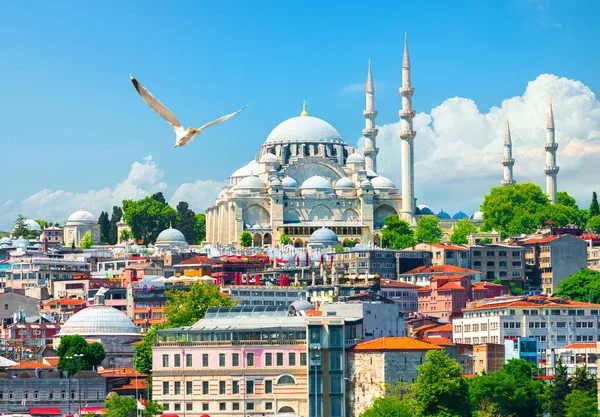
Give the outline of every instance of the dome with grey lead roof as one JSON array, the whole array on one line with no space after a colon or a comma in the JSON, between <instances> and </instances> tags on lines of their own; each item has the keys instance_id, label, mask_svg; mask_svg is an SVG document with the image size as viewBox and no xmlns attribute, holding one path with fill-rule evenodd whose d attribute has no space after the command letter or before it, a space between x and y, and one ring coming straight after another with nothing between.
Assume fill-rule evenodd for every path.
<instances>
[{"instance_id":1,"label":"dome with grey lead roof","mask_svg":"<svg viewBox=\"0 0 600 417\"><path fill-rule=\"evenodd\" d=\"M318 190L327 189L331 189L332 187L330 181L323 177L315 175L305 180L301 185L301 189L314 189Z\"/></svg>"},{"instance_id":2,"label":"dome with grey lead roof","mask_svg":"<svg viewBox=\"0 0 600 417\"><path fill-rule=\"evenodd\" d=\"M290 308L296 311L301 311L310 310L314 309L314 307L311 303L304 299L299 299L295 301L290 305Z\"/></svg>"},{"instance_id":3,"label":"dome with grey lead roof","mask_svg":"<svg viewBox=\"0 0 600 417\"><path fill-rule=\"evenodd\" d=\"M298 186L298 184L296 180L288 176L287 176L282 180L282 184L284 188L297 188Z\"/></svg>"},{"instance_id":4,"label":"dome with grey lead roof","mask_svg":"<svg viewBox=\"0 0 600 417\"><path fill-rule=\"evenodd\" d=\"M266 185L259 177L255 176L249 176L244 178L239 182L239 183L234 186L234 190L245 189L258 189L266 187Z\"/></svg>"},{"instance_id":5,"label":"dome with grey lead roof","mask_svg":"<svg viewBox=\"0 0 600 417\"><path fill-rule=\"evenodd\" d=\"M231 176L233 178L245 177L259 174L259 165L255 160L251 161L246 165L240 168L234 172Z\"/></svg>"},{"instance_id":6,"label":"dome with grey lead roof","mask_svg":"<svg viewBox=\"0 0 600 417\"><path fill-rule=\"evenodd\" d=\"M116 335L137 335L138 331L132 320L124 313L115 308L104 305L96 305L86 308L78 312L66 321L62 327L58 336L74 335L89 336Z\"/></svg>"},{"instance_id":7,"label":"dome with grey lead roof","mask_svg":"<svg viewBox=\"0 0 600 417\"><path fill-rule=\"evenodd\" d=\"M483 219L483 213L480 211L476 211L471 217L472 220L478 221L482 221Z\"/></svg>"},{"instance_id":8,"label":"dome with grey lead roof","mask_svg":"<svg viewBox=\"0 0 600 417\"><path fill-rule=\"evenodd\" d=\"M309 243L315 243L334 244L338 244L339 242L337 235L330 229L325 227L321 227L321 228L312 233L309 239Z\"/></svg>"},{"instance_id":9,"label":"dome with grey lead roof","mask_svg":"<svg viewBox=\"0 0 600 417\"><path fill-rule=\"evenodd\" d=\"M365 161L364 157L360 154L356 153L353 153L347 158L346 163L364 163Z\"/></svg>"},{"instance_id":10,"label":"dome with grey lead roof","mask_svg":"<svg viewBox=\"0 0 600 417\"><path fill-rule=\"evenodd\" d=\"M159 234L157 238L156 243L172 242L186 242L186 239L182 232L176 229L169 227L168 229L164 230Z\"/></svg>"},{"instance_id":11,"label":"dome with grey lead roof","mask_svg":"<svg viewBox=\"0 0 600 417\"><path fill-rule=\"evenodd\" d=\"M353 189L355 188L354 184L352 180L346 177L342 178L336 182L334 188L337 189Z\"/></svg>"},{"instance_id":12,"label":"dome with grey lead roof","mask_svg":"<svg viewBox=\"0 0 600 417\"><path fill-rule=\"evenodd\" d=\"M279 161L277 157L273 154L269 152L267 153L265 153L260 159L260 163L278 163Z\"/></svg>"},{"instance_id":13,"label":"dome with grey lead roof","mask_svg":"<svg viewBox=\"0 0 600 417\"><path fill-rule=\"evenodd\" d=\"M80 210L75 212L71 214L67 220L67 223L75 223L96 224L97 220L95 216L89 212L82 209Z\"/></svg>"},{"instance_id":14,"label":"dome with grey lead roof","mask_svg":"<svg viewBox=\"0 0 600 417\"><path fill-rule=\"evenodd\" d=\"M371 179L372 184L375 189L388 190L395 190L396 188L395 184L389 179L385 177L381 176L378 176Z\"/></svg>"},{"instance_id":15,"label":"dome with grey lead roof","mask_svg":"<svg viewBox=\"0 0 600 417\"><path fill-rule=\"evenodd\" d=\"M266 143L271 144L296 143L328 143L345 144L340 134L335 128L325 121L316 117L306 116L299 116L285 120L276 127L272 131L267 138Z\"/></svg>"}]
</instances>

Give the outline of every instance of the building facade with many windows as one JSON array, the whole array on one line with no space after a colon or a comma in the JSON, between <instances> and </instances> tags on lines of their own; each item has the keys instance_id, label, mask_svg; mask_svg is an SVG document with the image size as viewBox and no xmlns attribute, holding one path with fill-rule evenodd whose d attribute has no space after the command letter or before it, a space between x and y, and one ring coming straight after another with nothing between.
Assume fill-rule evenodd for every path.
<instances>
[{"instance_id":1,"label":"building facade with many windows","mask_svg":"<svg viewBox=\"0 0 600 417\"><path fill-rule=\"evenodd\" d=\"M525 279L525 267L524 248L520 246L490 244L488 245L469 245L471 268L475 270L481 271L482 280L491 281L500 279L503 283L511 282L515 282L518 286L522 286Z\"/></svg>"}]
</instances>

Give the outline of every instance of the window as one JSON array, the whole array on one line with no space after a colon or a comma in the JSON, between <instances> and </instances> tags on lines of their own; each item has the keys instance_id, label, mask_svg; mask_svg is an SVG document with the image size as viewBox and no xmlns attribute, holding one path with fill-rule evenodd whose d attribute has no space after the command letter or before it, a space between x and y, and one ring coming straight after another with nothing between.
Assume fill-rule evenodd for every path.
<instances>
[{"instance_id":1,"label":"window","mask_svg":"<svg viewBox=\"0 0 600 417\"><path fill-rule=\"evenodd\" d=\"M181 404L179 403L174 403L174 410L176 411L180 411L181 409Z\"/></svg>"},{"instance_id":2,"label":"window","mask_svg":"<svg viewBox=\"0 0 600 417\"><path fill-rule=\"evenodd\" d=\"M224 381L219 381L219 394L225 394L226 392L226 382Z\"/></svg>"},{"instance_id":3,"label":"window","mask_svg":"<svg viewBox=\"0 0 600 417\"><path fill-rule=\"evenodd\" d=\"M273 404L272 402L268 402L266 403L265 404L265 410L272 410L273 408Z\"/></svg>"},{"instance_id":4,"label":"window","mask_svg":"<svg viewBox=\"0 0 600 417\"><path fill-rule=\"evenodd\" d=\"M61 391L61 398L62 400L66 399L66 393L65 391ZM11 398L10 397L11 393L9 391L9 399L13 399ZM168 384L167 386L167 392L168 390Z\"/></svg>"},{"instance_id":5,"label":"window","mask_svg":"<svg viewBox=\"0 0 600 417\"><path fill-rule=\"evenodd\" d=\"M566 328L566 322L557 322L556 325L557 328Z\"/></svg>"},{"instance_id":6,"label":"window","mask_svg":"<svg viewBox=\"0 0 600 417\"><path fill-rule=\"evenodd\" d=\"M202 381L202 394L205 395L209 395L209 381Z\"/></svg>"},{"instance_id":7,"label":"window","mask_svg":"<svg viewBox=\"0 0 600 417\"><path fill-rule=\"evenodd\" d=\"M515 257L520 257L520 252L518 251L512 251L512 256Z\"/></svg>"},{"instance_id":8,"label":"window","mask_svg":"<svg viewBox=\"0 0 600 417\"><path fill-rule=\"evenodd\" d=\"M479 260L475 261L474 261L473 265L475 266L473 267L480 267L481 265L481 261L477 261Z\"/></svg>"},{"instance_id":9,"label":"window","mask_svg":"<svg viewBox=\"0 0 600 417\"><path fill-rule=\"evenodd\" d=\"M292 352L288 354L288 366L295 366L296 364L296 354Z\"/></svg>"},{"instance_id":10,"label":"window","mask_svg":"<svg viewBox=\"0 0 600 417\"><path fill-rule=\"evenodd\" d=\"M283 366L283 353L277 353L276 356L276 365L279 366Z\"/></svg>"},{"instance_id":11,"label":"window","mask_svg":"<svg viewBox=\"0 0 600 417\"><path fill-rule=\"evenodd\" d=\"M70 393L70 397L72 401L73 400L75 399L75 392L73 389Z\"/></svg>"},{"instance_id":12,"label":"window","mask_svg":"<svg viewBox=\"0 0 600 417\"><path fill-rule=\"evenodd\" d=\"M247 366L254 366L254 353L247 353L246 356L246 362Z\"/></svg>"},{"instance_id":13,"label":"window","mask_svg":"<svg viewBox=\"0 0 600 417\"><path fill-rule=\"evenodd\" d=\"M273 381L271 380L265 380L265 394L272 394Z\"/></svg>"},{"instance_id":14,"label":"window","mask_svg":"<svg viewBox=\"0 0 600 417\"><path fill-rule=\"evenodd\" d=\"M187 367L191 367L193 366L192 361L192 355L190 354L186 354L186 362L185 366Z\"/></svg>"},{"instance_id":15,"label":"window","mask_svg":"<svg viewBox=\"0 0 600 417\"><path fill-rule=\"evenodd\" d=\"M246 381L246 394L254 394L254 381Z\"/></svg>"},{"instance_id":16,"label":"window","mask_svg":"<svg viewBox=\"0 0 600 417\"><path fill-rule=\"evenodd\" d=\"M272 353L265 353L265 366L272 366Z\"/></svg>"},{"instance_id":17,"label":"window","mask_svg":"<svg viewBox=\"0 0 600 417\"><path fill-rule=\"evenodd\" d=\"M181 365L181 356L179 354L175 354L174 357L174 367L180 367Z\"/></svg>"},{"instance_id":18,"label":"window","mask_svg":"<svg viewBox=\"0 0 600 417\"><path fill-rule=\"evenodd\" d=\"M246 409L250 411L254 410L254 403L247 403L246 405Z\"/></svg>"},{"instance_id":19,"label":"window","mask_svg":"<svg viewBox=\"0 0 600 417\"><path fill-rule=\"evenodd\" d=\"M224 402L220 402L219 405L219 410L221 411L225 411L226 409L226 403Z\"/></svg>"},{"instance_id":20,"label":"window","mask_svg":"<svg viewBox=\"0 0 600 417\"><path fill-rule=\"evenodd\" d=\"M491 257L495 256L494 252L492 251L487 251L486 255L489 257Z\"/></svg>"},{"instance_id":21,"label":"window","mask_svg":"<svg viewBox=\"0 0 600 417\"><path fill-rule=\"evenodd\" d=\"M232 356L232 366L236 367L239 366L239 354L237 353L233 353Z\"/></svg>"},{"instance_id":22,"label":"window","mask_svg":"<svg viewBox=\"0 0 600 417\"><path fill-rule=\"evenodd\" d=\"M163 395L168 395L169 393L169 382L167 381L163 381L162 386Z\"/></svg>"},{"instance_id":23,"label":"window","mask_svg":"<svg viewBox=\"0 0 600 417\"><path fill-rule=\"evenodd\" d=\"M209 355L207 354L202 354L202 366L204 367L208 367L209 365Z\"/></svg>"},{"instance_id":24,"label":"window","mask_svg":"<svg viewBox=\"0 0 600 417\"><path fill-rule=\"evenodd\" d=\"M287 375L283 375L285 376L280 377L277 382L278 385L295 385L295 381L292 376Z\"/></svg>"},{"instance_id":25,"label":"window","mask_svg":"<svg viewBox=\"0 0 600 417\"><path fill-rule=\"evenodd\" d=\"M202 403L202 411L209 411L209 404L207 403Z\"/></svg>"},{"instance_id":26,"label":"window","mask_svg":"<svg viewBox=\"0 0 600 417\"><path fill-rule=\"evenodd\" d=\"M307 354L305 353L300 353L300 364L301 366L305 366L307 363Z\"/></svg>"},{"instance_id":27,"label":"window","mask_svg":"<svg viewBox=\"0 0 600 417\"><path fill-rule=\"evenodd\" d=\"M169 365L169 359L168 355L163 355L162 357L162 361L163 367L168 367Z\"/></svg>"},{"instance_id":28,"label":"window","mask_svg":"<svg viewBox=\"0 0 600 417\"><path fill-rule=\"evenodd\" d=\"M224 367L225 365L225 354L219 354L219 365L220 367Z\"/></svg>"},{"instance_id":29,"label":"window","mask_svg":"<svg viewBox=\"0 0 600 417\"><path fill-rule=\"evenodd\" d=\"M232 394L239 394L239 381L235 380L233 381L232 382Z\"/></svg>"},{"instance_id":30,"label":"window","mask_svg":"<svg viewBox=\"0 0 600 417\"><path fill-rule=\"evenodd\" d=\"M310 343L314 343L319 344L321 343L321 329L320 327L316 327L312 326L314 327L309 327L310 341Z\"/></svg>"},{"instance_id":31,"label":"window","mask_svg":"<svg viewBox=\"0 0 600 417\"><path fill-rule=\"evenodd\" d=\"M192 395L193 393L193 382L191 381L186 381L186 395Z\"/></svg>"},{"instance_id":32,"label":"window","mask_svg":"<svg viewBox=\"0 0 600 417\"><path fill-rule=\"evenodd\" d=\"M54 398L54 394L55 393L51 392L49 394L49 400L53 400ZM2 399L1 397L0 399Z\"/></svg>"},{"instance_id":33,"label":"window","mask_svg":"<svg viewBox=\"0 0 600 417\"><path fill-rule=\"evenodd\" d=\"M232 409L233 411L237 411L240 410L240 404L238 403L232 403Z\"/></svg>"},{"instance_id":34,"label":"window","mask_svg":"<svg viewBox=\"0 0 600 417\"><path fill-rule=\"evenodd\" d=\"M193 403L186 403L186 411L193 411Z\"/></svg>"},{"instance_id":35,"label":"window","mask_svg":"<svg viewBox=\"0 0 600 417\"><path fill-rule=\"evenodd\" d=\"M163 409L166 411L170 410L169 409L169 403L163 403L162 406L163 404Z\"/></svg>"},{"instance_id":36,"label":"window","mask_svg":"<svg viewBox=\"0 0 600 417\"><path fill-rule=\"evenodd\" d=\"M181 382L179 381L175 381L174 384L174 395L180 395L181 393Z\"/></svg>"}]
</instances>

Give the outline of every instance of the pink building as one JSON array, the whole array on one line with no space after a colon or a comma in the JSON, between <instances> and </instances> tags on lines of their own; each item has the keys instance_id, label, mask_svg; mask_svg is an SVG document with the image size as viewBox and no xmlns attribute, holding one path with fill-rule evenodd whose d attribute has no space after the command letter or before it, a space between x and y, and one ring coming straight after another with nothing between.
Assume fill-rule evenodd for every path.
<instances>
[{"instance_id":1,"label":"pink building","mask_svg":"<svg viewBox=\"0 0 600 417\"><path fill-rule=\"evenodd\" d=\"M417 289L423 288L422 286L400 281L385 279L380 280L381 294L382 295L394 301L402 312L407 313L413 313L418 311L418 306Z\"/></svg>"},{"instance_id":2,"label":"pink building","mask_svg":"<svg viewBox=\"0 0 600 417\"><path fill-rule=\"evenodd\" d=\"M417 290L418 300L418 312L446 320L451 320L456 317L462 317L462 309L465 308L471 292L471 280L469 276L464 275L462 276L438 276L430 278L430 285Z\"/></svg>"}]
</instances>

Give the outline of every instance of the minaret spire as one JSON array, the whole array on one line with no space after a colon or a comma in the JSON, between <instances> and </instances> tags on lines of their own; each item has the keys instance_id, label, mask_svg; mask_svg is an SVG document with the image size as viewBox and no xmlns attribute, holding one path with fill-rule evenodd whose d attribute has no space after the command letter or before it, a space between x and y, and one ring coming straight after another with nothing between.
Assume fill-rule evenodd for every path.
<instances>
[{"instance_id":1,"label":"minaret spire","mask_svg":"<svg viewBox=\"0 0 600 417\"><path fill-rule=\"evenodd\" d=\"M515 183L515 180L513 178L513 168L515 161L512 156L512 143L508 118L507 115L506 124L504 142L504 157L502 163L504 167L504 176L501 185L505 186L510 185Z\"/></svg>"},{"instance_id":2,"label":"minaret spire","mask_svg":"<svg viewBox=\"0 0 600 417\"><path fill-rule=\"evenodd\" d=\"M377 164L376 159L379 151L376 145L376 138L378 131L375 127L375 121L377 114L377 112L374 107L374 86L372 76L371 68L369 59L368 64L368 72L366 86L366 107L363 113L365 120L365 128L362 133L365 138L365 146L363 150L363 153L365 157L365 165L367 169L377 172Z\"/></svg>"},{"instance_id":3,"label":"minaret spire","mask_svg":"<svg viewBox=\"0 0 600 417\"><path fill-rule=\"evenodd\" d=\"M559 168L556 164L556 153L558 146L555 140L555 128L552 103L552 98L550 98L547 125L546 142L545 146L546 156L546 165L544 171L546 178L546 193L553 204L556 203L557 185L557 175L559 171Z\"/></svg>"},{"instance_id":4,"label":"minaret spire","mask_svg":"<svg viewBox=\"0 0 600 417\"><path fill-rule=\"evenodd\" d=\"M401 131L399 135L401 139L402 171L402 218L412 224L417 224L414 217L415 209L414 184L414 140L416 133L413 129L413 120L415 113L412 108L412 97L414 93L414 89L411 84L411 69L408 48L407 37L405 33L404 52L402 66L402 86L399 90L402 100L402 109L399 113L401 120Z\"/></svg>"}]
</instances>

